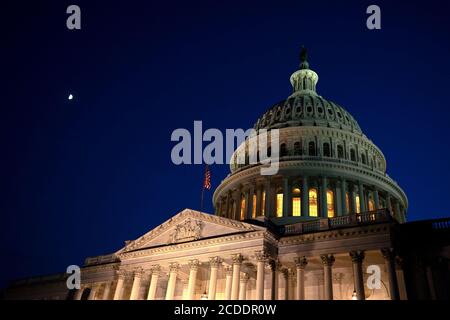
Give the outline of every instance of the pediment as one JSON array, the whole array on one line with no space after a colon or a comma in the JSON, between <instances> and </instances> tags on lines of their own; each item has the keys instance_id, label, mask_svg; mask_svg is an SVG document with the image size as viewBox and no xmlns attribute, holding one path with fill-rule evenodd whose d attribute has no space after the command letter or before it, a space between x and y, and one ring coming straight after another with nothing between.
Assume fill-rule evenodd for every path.
<instances>
[{"instance_id":1,"label":"pediment","mask_svg":"<svg viewBox=\"0 0 450 320\"><path fill-rule=\"evenodd\" d=\"M126 246L116 253L126 252L163 245L167 245L191 241L200 240L206 238L242 232L260 231L266 228L242 222L189 209L185 209L171 218L142 236L135 240L127 242Z\"/></svg>"}]
</instances>

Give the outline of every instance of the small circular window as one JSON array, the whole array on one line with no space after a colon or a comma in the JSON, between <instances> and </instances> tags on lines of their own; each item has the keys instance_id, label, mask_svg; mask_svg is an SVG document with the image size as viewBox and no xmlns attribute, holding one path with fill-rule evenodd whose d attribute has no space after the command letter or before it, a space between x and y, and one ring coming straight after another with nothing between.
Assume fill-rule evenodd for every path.
<instances>
[{"instance_id":1,"label":"small circular window","mask_svg":"<svg viewBox=\"0 0 450 320\"><path fill-rule=\"evenodd\" d=\"M342 118L342 114L339 112L337 112L338 117L341 118Z\"/></svg>"},{"instance_id":2,"label":"small circular window","mask_svg":"<svg viewBox=\"0 0 450 320\"><path fill-rule=\"evenodd\" d=\"M333 115L333 113L332 109L328 109L328 111L329 115Z\"/></svg>"},{"instance_id":3,"label":"small circular window","mask_svg":"<svg viewBox=\"0 0 450 320\"><path fill-rule=\"evenodd\" d=\"M308 105L307 110L310 114L312 112L312 108L313 107L309 106Z\"/></svg>"},{"instance_id":4,"label":"small circular window","mask_svg":"<svg viewBox=\"0 0 450 320\"><path fill-rule=\"evenodd\" d=\"M318 110L319 113L323 113L323 111L322 107L319 107Z\"/></svg>"}]
</instances>

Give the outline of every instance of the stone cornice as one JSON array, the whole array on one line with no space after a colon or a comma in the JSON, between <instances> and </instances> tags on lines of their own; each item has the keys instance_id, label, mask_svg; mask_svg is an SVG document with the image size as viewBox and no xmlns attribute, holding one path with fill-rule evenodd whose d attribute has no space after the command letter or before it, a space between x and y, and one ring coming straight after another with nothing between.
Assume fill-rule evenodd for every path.
<instances>
[{"instance_id":1,"label":"stone cornice","mask_svg":"<svg viewBox=\"0 0 450 320\"><path fill-rule=\"evenodd\" d=\"M320 241L326 241L342 239L346 239L355 238L355 236L371 234L388 234L390 230L390 224L378 224L376 225L370 225L351 228L339 229L327 231L304 234L286 237L281 238L279 241L279 245L280 247L284 246L297 245L315 242Z\"/></svg>"},{"instance_id":2,"label":"stone cornice","mask_svg":"<svg viewBox=\"0 0 450 320\"><path fill-rule=\"evenodd\" d=\"M268 231L255 231L253 232L249 232L230 235L226 235L215 238L208 239L204 240L200 240L184 243L175 244L161 247L144 249L128 252L124 252L119 254L120 260L130 259L149 256L154 254L158 254L174 252L178 252L185 251L198 248L203 248L206 246L228 243L239 242L247 240L258 239L265 239L265 235Z\"/></svg>"}]
</instances>

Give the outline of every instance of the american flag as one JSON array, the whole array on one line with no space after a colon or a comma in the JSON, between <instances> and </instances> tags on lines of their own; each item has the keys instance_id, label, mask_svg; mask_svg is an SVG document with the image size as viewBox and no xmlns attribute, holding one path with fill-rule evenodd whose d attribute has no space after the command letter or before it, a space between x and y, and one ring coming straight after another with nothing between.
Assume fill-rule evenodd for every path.
<instances>
[{"instance_id":1,"label":"american flag","mask_svg":"<svg viewBox=\"0 0 450 320\"><path fill-rule=\"evenodd\" d=\"M207 166L206 164L205 173L203 187L209 190L211 189L211 175L208 164Z\"/></svg>"}]
</instances>

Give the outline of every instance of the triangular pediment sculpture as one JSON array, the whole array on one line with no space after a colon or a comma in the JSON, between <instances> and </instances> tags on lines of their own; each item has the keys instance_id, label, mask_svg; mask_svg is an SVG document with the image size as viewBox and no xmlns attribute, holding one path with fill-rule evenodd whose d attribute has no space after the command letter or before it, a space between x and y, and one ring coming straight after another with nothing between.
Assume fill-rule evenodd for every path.
<instances>
[{"instance_id":1,"label":"triangular pediment sculpture","mask_svg":"<svg viewBox=\"0 0 450 320\"><path fill-rule=\"evenodd\" d=\"M142 236L133 241L129 241L118 253L133 251L141 249L174 244L191 241L200 240L205 238L214 237L243 232L262 231L266 228L251 224L209 214L189 209L185 209L171 218Z\"/></svg>"}]
</instances>

